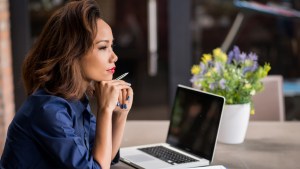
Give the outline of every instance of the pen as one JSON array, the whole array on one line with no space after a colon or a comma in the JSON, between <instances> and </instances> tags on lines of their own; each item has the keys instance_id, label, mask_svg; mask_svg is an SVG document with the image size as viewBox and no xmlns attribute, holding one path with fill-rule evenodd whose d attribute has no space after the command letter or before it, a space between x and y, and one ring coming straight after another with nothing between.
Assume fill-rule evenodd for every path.
<instances>
[{"instance_id":1,"label":"pen","mask_svg":"<svg viewBox=\"0 0 300 169\"><path fill-rule=\"evenodd\" d=\"M123 74L116 78L114 79L116 80L120 80L124 78L124 77L128 75L129 72L127 72Z\"/></svg>"}]
</instances>

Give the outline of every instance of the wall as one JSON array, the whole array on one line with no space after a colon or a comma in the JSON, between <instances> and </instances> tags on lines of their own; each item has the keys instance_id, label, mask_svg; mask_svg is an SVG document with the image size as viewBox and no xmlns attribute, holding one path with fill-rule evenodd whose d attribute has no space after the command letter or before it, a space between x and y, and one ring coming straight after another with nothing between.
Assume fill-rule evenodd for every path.
<instances>
[{"instance_id":1,"label":"wall","mask_svg":"<svg viewBox=\"0 0 300 169\"><path fill-rule=\"evenodd\" d=\"M1 156L6 136L6 133L8 126L12 119L15 111L14 108L13 84L12 67L11 43L10 35L9 12L9 6L8 0L0 0L0 154Z\"/></svg>"}]
</instances>

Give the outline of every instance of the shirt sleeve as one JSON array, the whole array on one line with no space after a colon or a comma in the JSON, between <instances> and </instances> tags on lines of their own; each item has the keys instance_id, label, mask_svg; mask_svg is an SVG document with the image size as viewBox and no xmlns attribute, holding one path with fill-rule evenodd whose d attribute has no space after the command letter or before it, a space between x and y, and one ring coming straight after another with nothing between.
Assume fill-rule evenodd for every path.
<instances>
[{"instance_id":1,"label":"shirt sleeve","mask_svg":"<svg viewBox=\"0 0 300 169\"><path fill-rule=\"evenodd\" d=\"M84 168L89 169L101 169L101 167L93 158L90 152L86 147L84 141L80 136L76 135L76 132L74 128L74 123L77 123L75 115L68 103L63 101L58 101L56 100L51 103L46 104L35 113L36 115L32 120L32 129L34 134L34 138L39 145L56 161L60 162L63 168L76 169L80 169Z\"/></svg>"}]
</instances>

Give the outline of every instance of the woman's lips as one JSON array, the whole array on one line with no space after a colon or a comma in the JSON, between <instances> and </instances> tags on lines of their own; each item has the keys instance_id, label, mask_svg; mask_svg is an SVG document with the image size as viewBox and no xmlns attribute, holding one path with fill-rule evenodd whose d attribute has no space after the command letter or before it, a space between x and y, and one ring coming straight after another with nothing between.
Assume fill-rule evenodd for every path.
<instances>
[{"instance_id":1,"label":"woman's lips","mask_svg":"<svg viewBox=\"0 0 300 169\"><path fill-rule=\"evenodd\" d=\"M113 67L113 68L106 70L112 73L112 75L115 71L116 67Z\"/></svg>"}]
</instances>

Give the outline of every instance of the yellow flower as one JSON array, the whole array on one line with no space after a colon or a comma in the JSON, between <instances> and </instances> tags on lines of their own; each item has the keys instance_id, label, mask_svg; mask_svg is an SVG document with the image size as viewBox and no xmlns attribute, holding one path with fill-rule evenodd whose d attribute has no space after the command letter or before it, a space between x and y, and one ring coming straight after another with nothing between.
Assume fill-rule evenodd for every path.
<instances>
[{"instance_id":1,"label":"yellow flower","mask_svg":"<svg viewBox=\"0 0 300 169\"><path fill-rule=\"evenodd\" d=\"M205 77L210 77L211 76L211 72L207 72L205 75Z\"/></svg>"},{"instance_id":2,"label":"yellow flower","mask_svg":"<svg viewBox=\"0 0 300 169\"><path fill-rule=\"evenodd\" d=\"M255 95L256 91L255 90L251 90L250 95L253 95L251 96Z\"/></svg>"},{"instance_id":3,"label":"yellow flower","mask_svg":"<svg viewBox=\"0 0 300 169\"><path fill-rule=\"evenodd\" d=\"M271 70L271 67L269 63L268 63L264 65L264 68L267 76L268 72Z\"/></svg>"},{"instance_id":4,"label":"yellow flower","mask_svg":"<svg viewBox=\"0 0 300 169\"><path fill-rule=\"evenodd\" d=\"M200 72L200 66L198 65L193 65L191 69L191 73L194 75L201 73Z\"/></svg>"},{"instance_id":5,"label":"yellow flower","mask_svg":"<svg viewBox=\"0 0 300 169\"><path fill-rule=\"evenodd\" d=\"M227 57L226 53L225 53L219 48L217 48L213 50L213 54L217 61L218 60L222 62L222 63L226 63L227 61Z\"/></svg>"},{"instance_id":6,"label":"yellow flower","mask_svg":"<svg viewBox=\"0 0 300 169\"><path fill-rule=\"evenodd\" d=\"M255 114L255 110L253 109L251 109L250 114L253 115Z\"/></svg>"},{"instance_id":7,"label":"yellow flower","mask_svg":"<svg viewBox=\"0 0 300 169\"><path fill-rule=\"evenodd\" d=\"M248 89L252 87L252 85L248 83L246 84L245 84L244 88Z\"/></svg>"},{"instance_id":8,"label":"yellow flower","mask_svg":"<svg viewBox=\"0 0 300 169\"><path fill-rule=\"evenodd\" d=\"M210 54L203 54L202 60L204 64L206 64L210 61L212 60L212 55Z\"/></svg>"}]
</instances>

